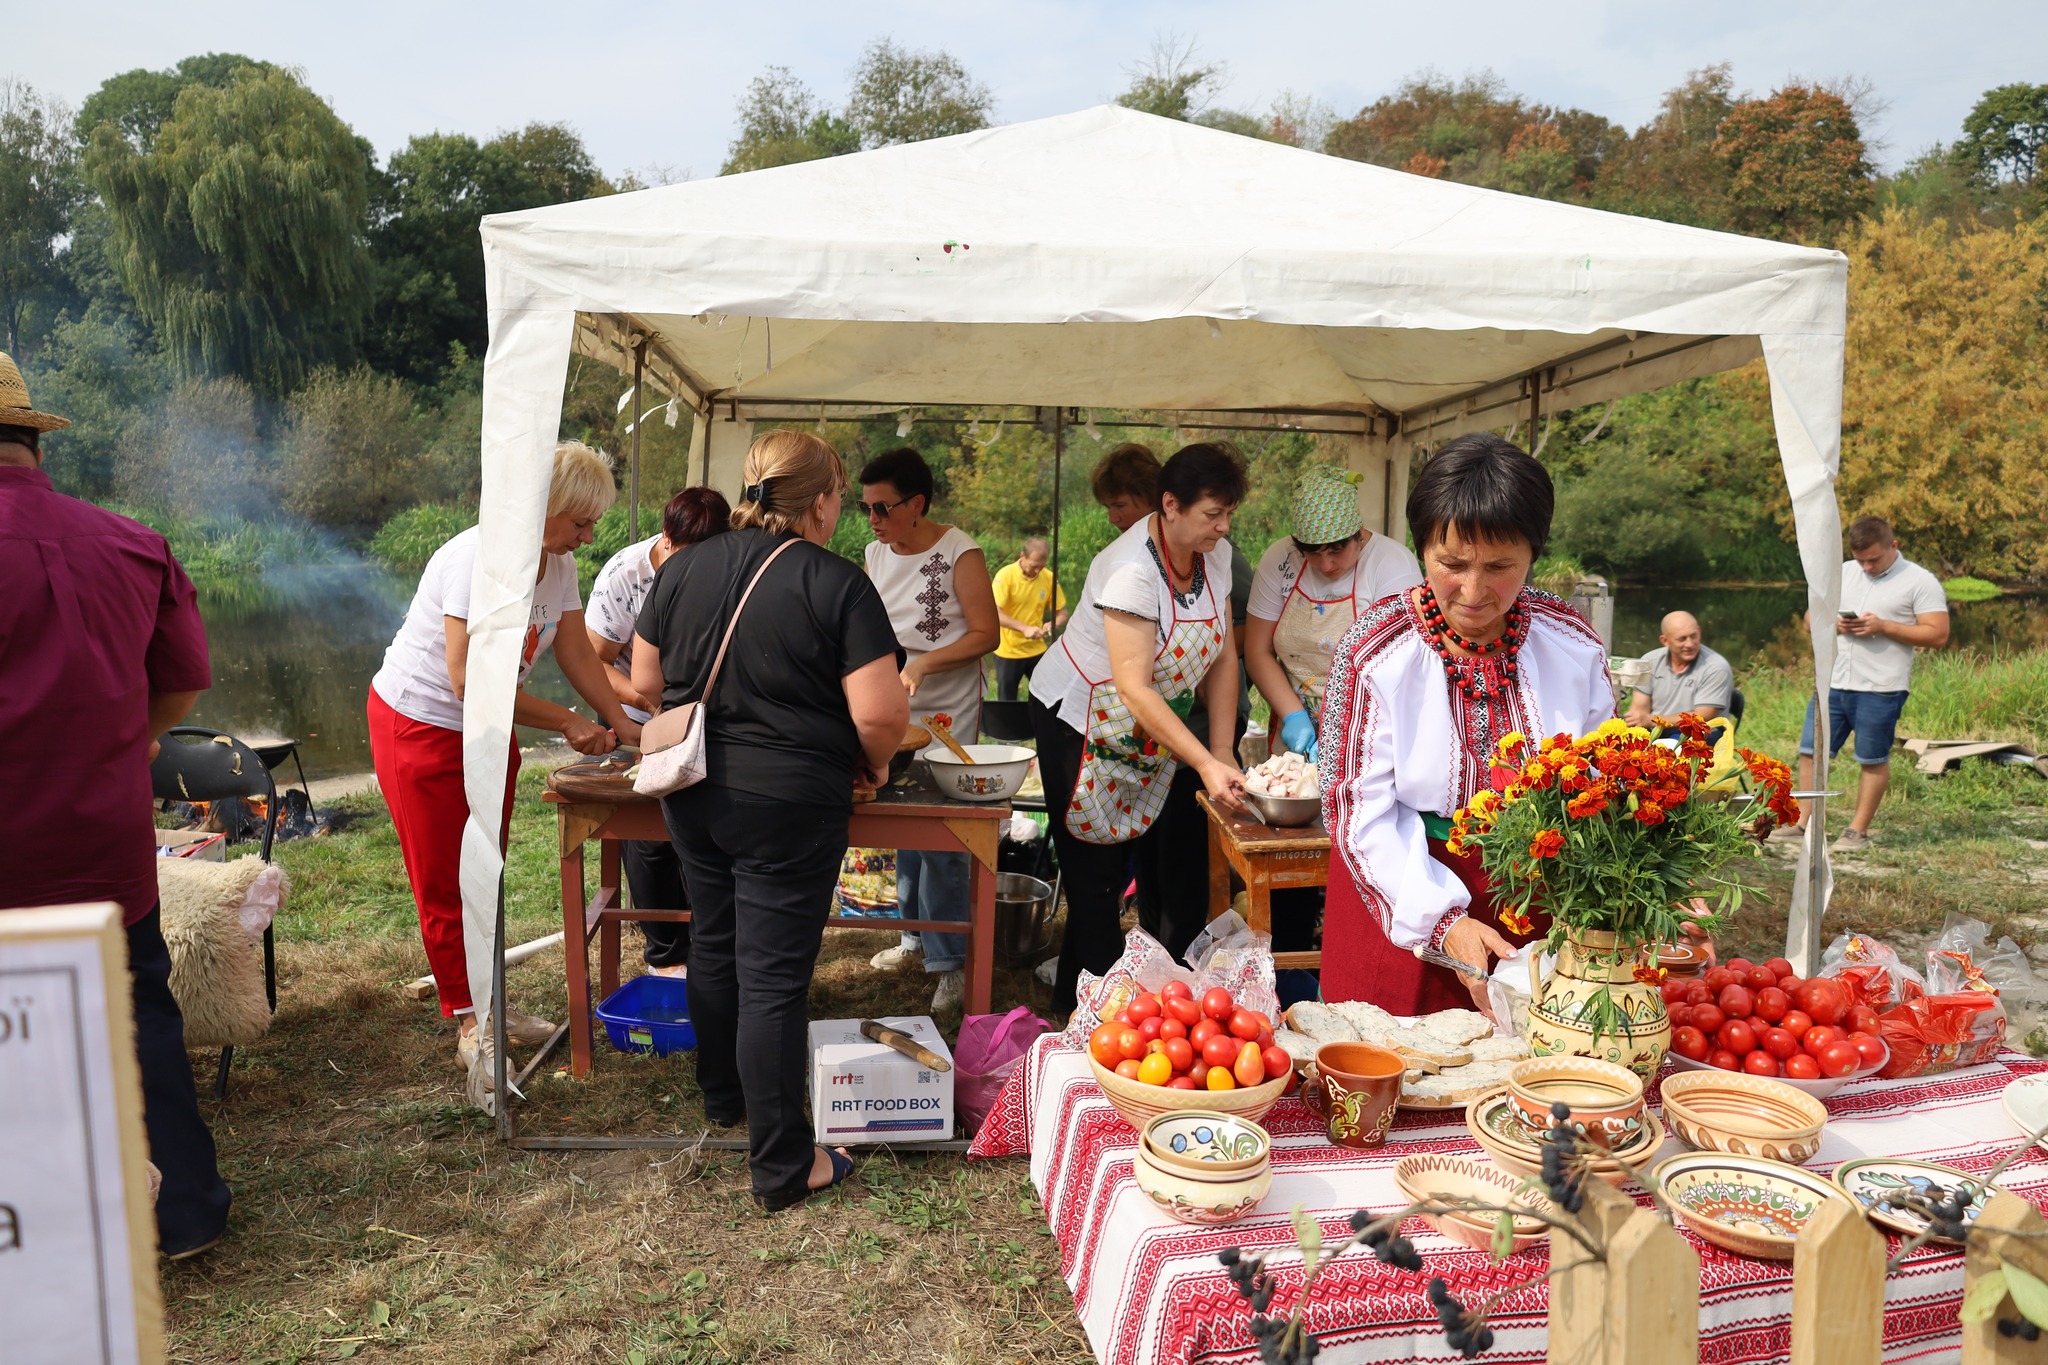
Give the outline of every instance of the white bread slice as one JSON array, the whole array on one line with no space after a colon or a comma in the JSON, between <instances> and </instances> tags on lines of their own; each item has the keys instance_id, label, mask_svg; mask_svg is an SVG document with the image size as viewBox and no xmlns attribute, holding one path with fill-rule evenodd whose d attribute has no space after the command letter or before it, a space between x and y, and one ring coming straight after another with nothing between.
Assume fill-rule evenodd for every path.
<instances>
[{"instance_id":1,"label":"white bread slice","mask_svg":"<svg viewBox=\"0 0 2048 1365\"><path fill-rule=\"evenodd\" d=\"M1511 1059L1487 1062L1477 1062L1447 1070L1435 1076L1426 1076L1404 1087L1403 1099L1420 1104L1445 1105L1463 1103L1505 1082L1514 1063Z\"/></svg>"},{"instance_id":2,"label":"white bread slice","mask_svg":"<svg viewBox=\"0 0 2048 1365\"><path fill-rule=\"evenodd\" d=\"M1310 1001L1301 1001L1292 1006L1284 1017L1292 1029L1308 1037L1318 1044L1361 1040L1355 1027L1340 1014L1325 1005Z\"/></svg>"},{"instance_id":3,"label":"white bread slice","mask_svg":"<svg viewBox=\"0 0 2048 1365\"><path fill-rule=\"evenodd\" d=\"M1393 1050L1413 1064L1424 1063L1432 1070L1444 1070L1463 1066L1473 1061L1473 1054L1467 1049L1446 1046L1441 1039L1413 1028L1398 1026L1378 1036L1369 1036L1364 1040Z\"/></svg>"},{"instance_id":4,"label":"white bread slice","mask_svg":"<svg viewBox=\"0 0 2048 1365\"><path fill-rule=\"evenodd\" d=\"M1474 1040L1469 1046L1475 1063L1494 1061L1515 1061L1528 1058L1531 1054L1528 1043L1523 1038L1506 1036L1492 1036Z\"/></svg>"},{"instance_id":5,"label":"white bread slice","mask_svg":"<svg viewBox=\"0 0 2048 1365\"><path fill-rule=\"evenodd\" d=\"M1282 1028L1274 1031L1274 1043L1288 1053L1295 1066L1299 1067L1312 1062L1319 1044L1307 1035L1288 1028Z\"/></svg>"},{"instance_id":6,"label":"white bread slice","mask_svg":"<svg viewBox=\"0 0 2048 1365\"><path fill-rule=\"evenodd\" d=\"M1329 1007L1350 1023L1364 1040L1373 1041L1377 1036L1401 1026L1400 1020L1379 1007L1363 1001L1330 1002Z\"/></svg>"},{"instance_id":7,"label":"white bread slice","mask_svg":"<svg viewBox=\"0 0 2048 1365\"><path fill-rule=\"evenodd\" d=\"M1420 1018L1415 1027L1455 1047L1461 1047L1494 1034L1493 1023L1487 1016L1474 1010L1450 1009L1435 1012Z\"/></svg>"}]
</instances>

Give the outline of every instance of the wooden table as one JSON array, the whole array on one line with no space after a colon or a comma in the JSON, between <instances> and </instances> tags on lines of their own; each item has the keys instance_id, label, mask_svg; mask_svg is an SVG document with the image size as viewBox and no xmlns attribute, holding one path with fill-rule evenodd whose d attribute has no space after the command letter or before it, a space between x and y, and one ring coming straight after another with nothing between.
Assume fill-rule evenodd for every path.
<instances>
[{"instance_id":1,"label":"wooden table","mask_svg":"<svg viewBox=\"0 0 2048 1365\"><path fill-rule=\"evenodd\" d=\"M1271 933L1271 892L1276 889L1326 887L1329 868L1330 839L1319 822L1303 827L1275 827L1245 816L1227 815L1212 804L1205 792L1195 796L1208 819L1209 918L1213 920L1231 907L1231 872L1243 879L1248 893L1248 923L1254 930ZM1320 969L1320 951L1274 953L1275 968Z\"/></svg>"},{"instance_id":2,"label":"wooden table","mask_svg":"<svg viewBox=\"0 0 2048 1365\"><path fill-rule=\"evenodd\" d=\"M621 841L669 839L658 800L637 795L623 780L602 796L564 796L551 785L542 798L557 808L565 956L572 1069L576 1077L587 1075L593 1060L592 997L587 949L594 934L600 943L598 998L609 996L619 986L620 924L625 921L688 922L688 909L623 906ZM969 937L964 999L968 1013L988 1013L992 986L997 853L1001 824L1011 813L1008 803L965 803L891 785L875 801L854 806L848 837L852 846L970 854L970 919L954 921L829 916L827 926L873 930L961 933ZM593 837L600 841L599 884L595 898L586 896L584 846Z\"/></svg>"}]
</instances>

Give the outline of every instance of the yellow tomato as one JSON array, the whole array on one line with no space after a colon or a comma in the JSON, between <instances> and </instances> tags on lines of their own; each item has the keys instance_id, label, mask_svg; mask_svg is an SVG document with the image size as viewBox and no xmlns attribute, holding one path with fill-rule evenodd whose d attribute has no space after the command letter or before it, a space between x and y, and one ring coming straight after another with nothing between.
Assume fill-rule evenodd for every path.
<instances>
[{"instance_id":1,"label":"yellow tomato","mask_svg":"<svg viewBox=\"0 0 2048 1365\"><path fill-rule=\"evenodd\" d=\"M1229 1068L1220 1066L1212 1066L1207 1073L1206 1082L1207 1088L1212 1091L1225 1091L1238 1088Z\"/></svg>"},{"instance_id":2,"label":"yellow tomato","mask_svg":"<svg viewBox=\"0 0 2048 1365\"><path fill-rule=\"evenodd\" d=\"M1156 1052L1148 1055L1140 1061L1138 1071L1138 1080L1143 1083L1158 1086L1164 1086L1172 1075L1171 1064L1162 1052Z\"/></svg>"}]
</instances>

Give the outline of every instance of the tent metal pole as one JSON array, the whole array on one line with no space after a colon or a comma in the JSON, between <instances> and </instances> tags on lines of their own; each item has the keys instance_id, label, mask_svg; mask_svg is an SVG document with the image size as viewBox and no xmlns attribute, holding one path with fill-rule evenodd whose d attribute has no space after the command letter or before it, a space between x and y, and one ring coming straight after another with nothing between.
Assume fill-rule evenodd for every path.
<instances>
[{"instance_id":1,"label":"tent metal pole","mask_svg":"<svg viewBox=\"0 0 2048 1365\"><path fill-rule=\"evenodd\" d=\"M639 539L641 447L641 433L645 414L641 412L647 341L643 336L635 348L632 409L636 415L632 430L629 483L629 543L636 543Z\"/></svg>"}]
</instances>

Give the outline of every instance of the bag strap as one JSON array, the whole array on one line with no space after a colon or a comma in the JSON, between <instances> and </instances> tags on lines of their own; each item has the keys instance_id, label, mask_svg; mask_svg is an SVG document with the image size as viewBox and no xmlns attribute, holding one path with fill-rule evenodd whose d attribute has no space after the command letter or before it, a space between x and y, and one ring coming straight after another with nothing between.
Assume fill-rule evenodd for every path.
<instances>
[{"instance_id":1,"label":"bag strap","mask_svg":"<svg viewBox=\"0 0 2048 1365\"><path fill-rule=\"evenodd\" d=\"M800 538L794 536L775 549L754 573L737 605L725 631L705 684L698 700L708 713L708 703L739 618L752 594L769 567L782 553L798 542Z\"/></svg>"}]
</instances>

